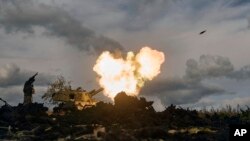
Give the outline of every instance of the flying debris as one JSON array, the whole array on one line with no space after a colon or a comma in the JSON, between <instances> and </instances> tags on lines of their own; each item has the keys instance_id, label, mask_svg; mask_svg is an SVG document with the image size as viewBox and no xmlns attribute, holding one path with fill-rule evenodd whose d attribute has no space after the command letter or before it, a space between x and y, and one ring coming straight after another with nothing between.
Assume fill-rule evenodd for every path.
<instances>
[{"instance_id":1,"label":"flying debris","mask_svg":"<svg viewBox=\"0 0 250 141\"><path fill-rule=\"evenodd\" d=\"M205 33L207 31L205 30L199 33L200 35Z\"/></svg>"}]
</instances>

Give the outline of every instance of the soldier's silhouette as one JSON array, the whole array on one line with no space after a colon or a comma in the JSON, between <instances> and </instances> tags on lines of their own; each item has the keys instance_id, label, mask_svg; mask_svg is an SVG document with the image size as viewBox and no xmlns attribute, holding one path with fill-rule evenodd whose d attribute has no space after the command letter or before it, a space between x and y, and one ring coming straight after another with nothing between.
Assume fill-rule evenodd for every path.
<instances>
[{"instance_id":1,"label":"soldier's silhouette","mask_svg":"<svg viewBox=\"0 0 250 141\"><path fill-rule=\"evenodd\" d=\"M31 77L25 82L23 90L24 94L24 101L23 103L24 105L32 103L32 94L36 93L35 92L33 84L35 80L35 76L39 74L37 73Z\"/></svg>"}]
</instances>

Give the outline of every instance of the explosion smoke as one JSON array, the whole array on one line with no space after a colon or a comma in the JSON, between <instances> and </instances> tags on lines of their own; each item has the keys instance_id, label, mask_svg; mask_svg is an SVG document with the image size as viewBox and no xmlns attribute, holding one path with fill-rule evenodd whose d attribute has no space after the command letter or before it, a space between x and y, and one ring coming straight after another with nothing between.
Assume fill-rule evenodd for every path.
<instances>
[{"instance_id":1,"label":"explosion smoke","mask_svg":"<svg viewBox=\"0 0 250 141\"><path fill-rule=\"evenodd\" d=\"M129 95L138 95L139 91L144 85L145 81L151 80L160 73L160 69L161 65L165 60L164 53L156 50L154 50L149 47L143 47L136 56L133 52L128 52L126 58L120 57L115 56L108 51L103 52L98 58L95 65L94 64L93 70L98 74L99 78L99 85L104 88L104 94L109 97L113 99L116 95L118 93L122 91L126 92Z\"/></svg>"}]
</instances>

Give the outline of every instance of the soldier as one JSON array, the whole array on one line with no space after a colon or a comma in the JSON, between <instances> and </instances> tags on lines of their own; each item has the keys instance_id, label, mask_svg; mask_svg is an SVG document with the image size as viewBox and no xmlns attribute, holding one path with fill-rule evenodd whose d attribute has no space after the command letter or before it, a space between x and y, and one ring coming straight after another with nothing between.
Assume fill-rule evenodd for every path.
<instances>
[{"instance_id":1,"label":"soldier","mask_svg":"<svg viewBox=\"0 0 250 141\"><path fill-rule=\"evenodd\" d=\"M35 76L39 74L37 73L31 77L25 82L23 90L24 94L24 101L23 103L24 105L32 103L32 94L36 93L35 92L34 88L33 83L35 80Z\"/></svg>"}]
</instances>

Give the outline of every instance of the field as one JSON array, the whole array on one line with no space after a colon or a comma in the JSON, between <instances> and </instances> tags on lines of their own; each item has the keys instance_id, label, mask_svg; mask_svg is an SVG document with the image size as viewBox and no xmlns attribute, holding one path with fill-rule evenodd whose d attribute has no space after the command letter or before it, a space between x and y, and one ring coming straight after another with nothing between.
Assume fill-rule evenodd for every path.
<instances>
[{"instance_id":1,"label":"field","mask_svg":"<svg viewBox=\"0 0 250 141\"><path fill-rule=\"evenodd\" d=\"M185 109L171 105L161 112L156 112L152 106L153 102L148 101L144 98L140 98L128 96L124 93L119 93L115 98L114 104L100 102L94 107L88 108L80 111L73 107L69 108L62 108L62 104L54 109L54 112L47 112L48 108L43 106L43 104L34 103L29 105L25 105L20 104L14 108L7 105L0 107L0 139L13 140L97 140L116 141L159 140L163 141L174 140L228 140L229 128L229 124L248 124L250 121L250 108L243 110L239 108L234 109L229 106L219 110L195 110Z\"/></svg>"}]
</instances>

